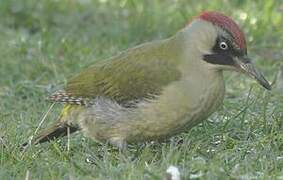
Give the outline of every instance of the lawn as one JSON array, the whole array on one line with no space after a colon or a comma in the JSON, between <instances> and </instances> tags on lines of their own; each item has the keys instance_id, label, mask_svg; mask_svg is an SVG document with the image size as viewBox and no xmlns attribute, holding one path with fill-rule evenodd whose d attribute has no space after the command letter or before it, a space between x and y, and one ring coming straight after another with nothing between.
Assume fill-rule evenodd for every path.
<instances>
[{"instance_id":1,"label":"lawn","mask_svg":"<svg viewBox=\"0 0 283 180\"><path fill-rule=\"evenodd\" d=\"M41 1L35 0L1 0L0 5L0 151L0 179L24 179L27 173L33 179L163 179L167 168L171 165L178 166L182 179L283 179L283 90L276 87L276 83L283 80L279 78L275 81L281 62L283 66L283 0L258 1L226 0L205 1L182 0L60 0ZM254 58L254 62L263 72L268 80L274 84L273 91L267 92L253 80L237 73L225 73L226 95L223 106L207 120L187 132L172 138L166 142L131 145L127 154L122 154L110 145L95 142L79 133L70 137L70 149L67 148L67 138L32 147L21 153L20 145L33 134L41 118L50 105L45 99L47 95L64 86L68 79L89 65L116 54L120 51L144 42L169 37L183 27L195 16L205 10L218 10L232 17L242 26L247 38L249 55ZM45 127L57 117L62 106L56 104L43 126Z\"/></svg>"}]
</instances>

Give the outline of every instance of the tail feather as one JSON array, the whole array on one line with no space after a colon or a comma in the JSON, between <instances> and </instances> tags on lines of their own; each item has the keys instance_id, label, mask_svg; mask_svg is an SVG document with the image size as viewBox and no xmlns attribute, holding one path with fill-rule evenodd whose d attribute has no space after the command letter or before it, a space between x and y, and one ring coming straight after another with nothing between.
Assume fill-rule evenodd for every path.
<instances>
[{"instance_id":1,"label":"tail feather","mask_svg":"<svg viewBox=\"0 0 283 180\"><path fill-rule=\"evenodd\" d=\"M32 140L32 144L37 144L47 142L51 140L57 139L57 138L66 136L68 133L68 127L69 129L69 133L71 134L79 130L79 128L78 126L70 125L66 123L58 123L60 124L56 124L48 129L47 129L39 134L39 135Z\"/></svg>"},{"instance_id":2,"label":"tail feather","mask_svg":"<svg viewBox=\"0 0 283 180\"><path fill-rule=\"evenodd\" d=\"M52 141L50 140L54 140L58 138L66 136L68 133L68 127L69 129L69 133L71 134L79 130L80 130L79 126L67 124L66 122L62 123L58 123L43 131L38 135L30 141L28 141L22 144L22 148L24 148L28 146L29 144L33 144L34 145L42 143Z\"/></svg>"},{"instance_id":3,"label":"tail feather","mask_svg":"<svg viewBox=\"0 0 283 180\"><path fill-rule=\"evenodd\" d=\"M71 119L76 118L74 117L69 116L71 111L72 112L75 109L78 109L78 107L76 108L75 107L70 105L66 105L63 109L61 113L61 114L56 122L48 128L39 133L39 134L30 141L28 141L22 144L22 148L24 148L28 146L29 144L33 144L33 145L42 143L50 141L68 135L68 128L69 130L70 135L71 134L79 130L80 130L80 128L78 124L74 123L72 123Z\"/></svg>"}]
</instances>

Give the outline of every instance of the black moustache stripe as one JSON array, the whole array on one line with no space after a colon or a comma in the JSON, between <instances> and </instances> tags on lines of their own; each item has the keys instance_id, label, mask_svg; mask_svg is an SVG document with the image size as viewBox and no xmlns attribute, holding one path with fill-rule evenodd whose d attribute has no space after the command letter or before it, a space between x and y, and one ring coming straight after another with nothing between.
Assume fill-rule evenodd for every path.
<instances>
[{"instance_id":1,"label":"black moustache stripe","mask_svg":"<svg viewBox=\"0 0 283 180\"><path fill-rule=\"evenodd\" d=\"M236 63L233 60L233 59L230 55L222 53L217 53L215 54L207 54L203 56L203 60L207 62L212 64L225 65L233 65Z\"/></svg>"}]
</instances>

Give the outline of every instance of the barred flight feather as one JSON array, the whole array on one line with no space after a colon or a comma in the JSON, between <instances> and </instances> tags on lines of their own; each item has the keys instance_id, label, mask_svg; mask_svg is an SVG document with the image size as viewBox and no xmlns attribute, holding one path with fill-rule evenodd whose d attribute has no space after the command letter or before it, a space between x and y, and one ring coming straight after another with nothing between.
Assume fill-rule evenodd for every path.
<instances>
[{"instance_id":1,"label":"barred flight feather","mask_svg":"<svg viewBox=\"0 0 283 180\"><path fill-rule=\"evenodd\" d=\"M85 106L88 106L93 104L93 102L92 100L88 98L78 97L73 96L69 93L66 92L62 90L56 92L47 98L48 101L55 102L59 102L69 104Z\"/></svg>"}]
</instances>

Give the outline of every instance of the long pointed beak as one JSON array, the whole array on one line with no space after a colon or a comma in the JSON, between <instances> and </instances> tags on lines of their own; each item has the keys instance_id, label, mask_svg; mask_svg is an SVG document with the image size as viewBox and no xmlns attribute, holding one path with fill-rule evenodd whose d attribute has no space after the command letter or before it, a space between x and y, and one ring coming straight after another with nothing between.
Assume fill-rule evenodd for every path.
<instances>
[{"instance_id":1,"label":"long pointed beak","mask_svg":"<svg viewBox=\"0 0 283 180\"><path fill-rule=\"evenodd\" d=\"M262 74L263 73L259 72L248 57L242 57L244 58L239 58L235 59L235 61L237 68L238 68L245 73L257 80L258 83L268 90L271 90L271 86L270 84L265 78Z\"/></svg>"}]
</instances>

